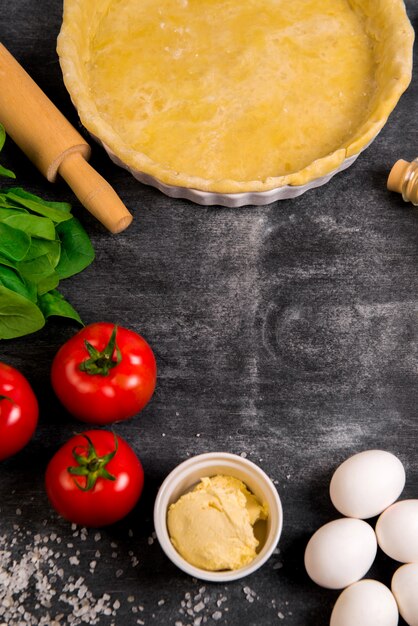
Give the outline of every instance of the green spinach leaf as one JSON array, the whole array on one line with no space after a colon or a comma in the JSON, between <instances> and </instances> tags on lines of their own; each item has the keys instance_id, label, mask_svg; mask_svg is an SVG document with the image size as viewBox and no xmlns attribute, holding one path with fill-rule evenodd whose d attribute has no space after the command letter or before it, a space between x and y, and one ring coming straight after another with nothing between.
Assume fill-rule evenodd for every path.
<instances>
[{"instance_id":1,"label":"green spinach leaf","mask_svg":"<svg viewBox=\"0 0 418 626\"><path fill-rule=\"evenodd\" d=\"M0 284L25 297L34 302L37 302L37 289L35 284L28 282L13 269L0 264Z\"/></svg>"},{"instance_id":2,"label":"green spinach leaf","mask_svg":"<svg viewBox=\"0 0 418 626\"><path fill-rule=\"evenodd\" d=\"M48 201L34 194L28 192L22 188L18 187L7 190L9 192L13 192L14 195L26 200L35 202L47 207L56 209L60 212L62 211L67 213L71 213L71 204L66 202Z\"/></svg>"},{"instance_id":3,"label":"green spinach leaf","mask_svg":"<svg viewBox=\"0 0 418 626\"><path fill-rule=\"evenodd\" d=\"M12 261L0 253L0 264L16 269L17 263Z\"/></svg>"},{"instance_id":4,"label":"green spinach leaf","mask_svg":"<svg viewBox=\"0 0 418 626\"><path fill-rule=\"evenodd\" d=\"M0 284L0 339L8 339L22 336L36 331L42 328L45 323L45 319L41 311L36 304L19 293L17 293Z\"/></svg>"},{"instance_id":5,"label":"green spinach leaf","mask_svg":"<svg viewBox=\"0 0 418 626\"><path fill-rule=\"evenodd\" d=\"M0 176L6 177L9 178L16 178L16 175L10 170L0 165Z\"/></svg>"},{"instance_id":6,"label":"green spinach leaf","mask_svg":"<svg viewBox=\"0 0 418 626\"><path fill-rule=\"evenodd\" d=\"M27 192L20 188L12 188L7 191L6 197L9 202L16 203L38 214L51 219L54 223L58 224L64 221L72 218L70 211L71 206L67 203L58 203L45 201L33 194Z\"/></svg>"},{"instance_id":7,"label":"green spinach leaf","mask_svg":"<svg viewBox=\"0 0 418 626\"><path fill-rule=\"evenodd\" d=\"M61 279L69 277L85 269L94 259L95 253L89 238L84 229L74 216L71 220L58 224L56 230L61 242L61 257L56 269Z\"/></svg>"},{"instance_id":8,"label":"green spinach leaf","mask_svg":"<svg viewBox=\"0 0 418 626\"><path fill-rule=\"evenodd\" d=\"M0 176L3 176L11 178L16 178L15 174L10 170L7 169L0 165ZM3 126L0 123L0 151L1 151L4 145L6 138L6 134Z\"/></svg>"},{"instance_id":9,"label":"green spinach leaf","mask_svg":"<svg viewBox=\"0 0 418 626\"><path fill-rule=\"evenodd\" d=\"M4 194L0 193L0 209L11 209L16 213L28 213L27 209L21 206L17 206L7 199L6 194Z\"/></svg>"},{"instance_id":10,"label":"green spinach leaf","mask_svg":"<svg viewBox=\"0 0 418 626\"><path fill-rule=\"evenodd\" d=\"M13 215L21 215L28 214L28 211L22 207L23 208L18 208L7 204L6 202L2 204L1 193L0 195L0 219L2 220Z\"/></svg>"},{"instance_id":11,"label":"green spinach leaf","mask_svg":"<svg viewBox=\"0 0 418 626\"><path fill-rule=\"evenodd\" d=\"M40 256L47 255L53 268L55 268L59 261L60 256L61 244L59 240L55 241L50 241L39 239L32 237L31 244L30 248L25 258L25 261L31 260Z\"/></svg>"},{"instance_id":12,"label":"green spinach leaf","mask_svg":"<svg viewBox=\"0 0 418 626\"><path fill-rule=\"evenodd\" d=\"M30 246L31 240L30 236L20 230L14 228L0 221L0 254L13 261L20 261L25 258Z\"/></svg>"},{"instance_id":13,"label":"green spinach leaf","mask_svg":"<svg viewBox=\"0 0 418 626\"><path fill-rule=\"evenodd\" d=\"M6 138L6 133L4 128L2 124L0 124L0 151L1 151L4 145Z\"/></svg>"},{"instance_id":14,"label":"green spinach leaf","mask_svg":"<svg viewBox=\"0 0 418 626\"><path fill-rule=\"evenodd\" d=\"M55 315L69 318L74 320L83 326L83 323L78 313L67 300L63 297L61 293L54 289L50 292L46 293L39 297L39 306L45 318Z\"/></svg>"},{"instance_id":15,"label":"green spinach leaf","mask_svg":"<svg viewBox=\"0 0 418 626\"><path fill-rule=\"evenodd\" d=\"M28 261L24 261L17 264L17 269L21 275L27 280L35 284L39 295L41 295L57 287L59 280L59 276L47 255L44 255Z\"/></svg>"},{"instance_id":16,"label":"green spinach leaf","mask_svg":"<svg viewBox=\"0 0 418 626\"><path fill-rule=\"evenodd\" d=\"M55 229L54 224L51 219L34 215L16 214L3 218L0 212L0 220L4 223L17 229L21 230L31 236L49 240L55 240Z\"/></svg>"}]
</instances>

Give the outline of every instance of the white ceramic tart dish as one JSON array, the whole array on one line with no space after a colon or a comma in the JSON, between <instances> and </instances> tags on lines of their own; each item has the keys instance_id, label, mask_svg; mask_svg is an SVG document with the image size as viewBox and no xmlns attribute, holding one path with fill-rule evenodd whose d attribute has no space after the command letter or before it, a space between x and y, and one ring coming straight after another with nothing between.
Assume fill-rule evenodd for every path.
<instances>
[{"instance_id":1,"label":"white ceramic tart dish","mask_svg":"<svg viewBox=\"0 0 418 626\"><path fill-rule=\"evenodd\" d=\"M243 0L65 0L63 23L57 44L64 81L85 128L101 142L113 160L126 168L142 182L153 185L170 196L187 198L197 203L236 206L267 203L297 195L328 180L337 172L348 167L379 132L411 80L413 31L401 0Z\"/></svg>"}]
</instances>

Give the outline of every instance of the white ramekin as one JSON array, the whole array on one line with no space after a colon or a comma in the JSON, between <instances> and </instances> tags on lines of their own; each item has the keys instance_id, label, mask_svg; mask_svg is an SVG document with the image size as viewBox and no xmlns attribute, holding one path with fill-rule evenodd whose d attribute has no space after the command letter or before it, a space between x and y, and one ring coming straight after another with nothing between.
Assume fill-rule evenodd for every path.
<instances>
[{"instance_id":1,"label":"white ramekin","mask_svg":"<svg viewBox=\"0 0 418 626\"><path fill-rule=\"evenodd\" d=\"M261 567L272 554L277 544L282 530L283 514L281 502L275 486L265 472L252 462L240 456L222 452L213 452L195 456L178 465L166 478L160 488L156 498L154 509L154 523L156 535L163 550L173 563L186 573L196 578L208 581L221 583L239 579L249 575ZM230 475L242 480L260 501L267 503L269 510L267 525L266 539L260 551L251 563L237 570L216 572L203 570L188 563L176 550L171 542L167 527L167 513L168 507L200 480L203 476L212 476L218 474Z\"/></svg>"}]
</instances>

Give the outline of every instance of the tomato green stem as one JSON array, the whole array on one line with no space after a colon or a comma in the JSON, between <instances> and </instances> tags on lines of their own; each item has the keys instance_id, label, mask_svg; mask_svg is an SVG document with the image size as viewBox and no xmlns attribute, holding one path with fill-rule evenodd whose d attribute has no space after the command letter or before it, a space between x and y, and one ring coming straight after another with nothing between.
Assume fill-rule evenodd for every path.
<instances>
[{"instance_id":1,"label":"tomato green stem","mask_svg":"<svg viewBox=\"0 0 418 626\"><path fill-rule=\"evenodd\" d=\"M116 342L117 326L115 325L108 343L103 351L98 350L86 340L84 343L89 356L89 358L79 364L79 369L82 371L90 375L108 376L110 370L119 364L122 359L122 354ZM116 355L116 359L113 358L114 352Z\"/></svg>"},{"instance_id":2,"label":"tomato green stem","mask_svg":"<svg viewBox=\"0 0 418 626\"><path fill-rule=\"evenodd\" d=\"M98 479L101 478L114 481L116 477L109 473L105 466L114 458L118 448L118 441L116 435L114 434L115 447L113 451L101 457L97 455L95 448L90 438L85 434L81 434L88 441L88 446L84 446L78 445L73 448L72 454L78 465L68 467L67 470L72 476L82 476L86 477L86 483L84 487L74 478L74 482L81 491L89 491L93 489ZM80 449L86 451L85 455L80 454L76 451Z\"/></svg>"}]
</instances>

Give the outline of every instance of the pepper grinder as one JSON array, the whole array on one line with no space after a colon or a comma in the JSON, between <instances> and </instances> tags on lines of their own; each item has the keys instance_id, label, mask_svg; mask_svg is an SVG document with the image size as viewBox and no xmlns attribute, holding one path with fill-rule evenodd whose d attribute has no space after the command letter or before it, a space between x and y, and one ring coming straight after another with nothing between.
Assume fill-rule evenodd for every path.
<instances>
[{"instance_id":1,"label":"pepper grinder","mask_svg":"<svg viewBox=\"0 0 418 626\"><path fill-rule=\"evenodd\" d=\"M418 157L411 162L403 160L398 160L393 166L388 178L387 187L390 191L394 191L402 194L403 200L406 202L410 201L413 205L418 206Z\"/></svg>"}]
</instances>

